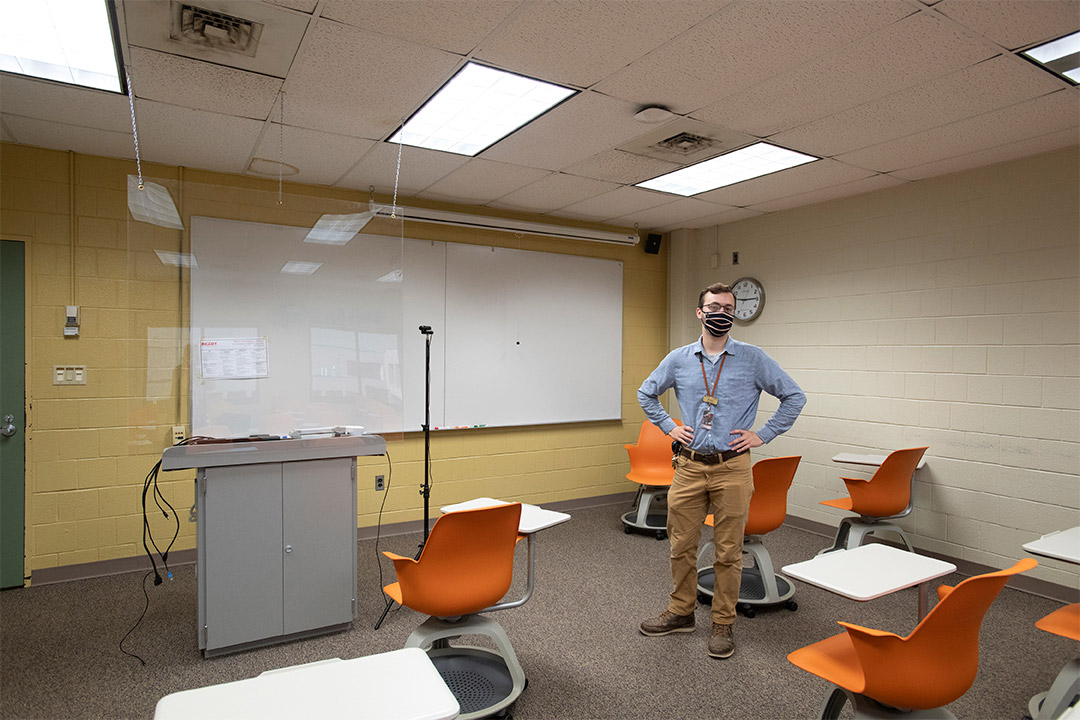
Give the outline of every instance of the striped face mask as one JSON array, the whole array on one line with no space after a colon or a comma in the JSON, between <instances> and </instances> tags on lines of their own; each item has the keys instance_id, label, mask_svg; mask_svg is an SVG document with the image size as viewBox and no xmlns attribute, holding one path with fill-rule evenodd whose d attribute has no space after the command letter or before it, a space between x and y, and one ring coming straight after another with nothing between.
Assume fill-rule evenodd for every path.
<instances>
[{"instance_id":1,"label":"striped face mask","mask_svg":"<svg viewBox=\"0 0 1080 720\"><path fill-rule=\"evenodd\" d=\"M703 324L707 331L714 337L721 337L729 332L732 326L734 318L733 314L725 312L711 312L704 313Z\"/></svg>"}]
</instances>

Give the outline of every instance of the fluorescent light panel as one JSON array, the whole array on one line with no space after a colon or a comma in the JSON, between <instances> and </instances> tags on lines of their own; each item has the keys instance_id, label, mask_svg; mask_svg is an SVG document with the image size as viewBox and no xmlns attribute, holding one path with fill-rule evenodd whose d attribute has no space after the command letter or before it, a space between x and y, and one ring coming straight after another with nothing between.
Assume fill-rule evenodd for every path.
<instances>
[{"instance_id":1,"label":"fluorescent light panel","mask_svg":"<svg viewBox=\"0 0 1080 720\"><path fill-rule=\"evenodd\" d=\"M120 93L121 89L114 38L105 0L0 0L0 70L60 82Z\"/></svg>"},{"instance_id":2,"label":"fluorescent light panel","mask_svg":"<svg viewBox=\"0 0 1080 720\"><path fill-rule=\"evenodd\" d=\"M311 275L321 267L323 263L308 262L300 261L289 261L281 269L279 273L303 275Z\"/></svg>"},{"instance_id":3,"label":"fluorescent light panel","mask_svg":"<svg viewBox=\"0 0 1080 720\"><path fill-rule=\"evenodd\" d=\"M639 187L685 196L690 196L818 160L819 158L785 149L768 143L760 142L638 184Z\"/></svg>"},{"instance_id":4,"label":"fluorescent light panel","mask_svg":"<svg viewBox=\"0 0 1080 720\"><path fill-rule=\"evenodd\" d=\"M1020 53L1055 73L1065 77L1075 83L1080 84L1080 31L1070 34Z\"/></svg>"},{"instance_id":5,"label":"fluorescent light panel","mask_svg":"<svg viewBox=\"0 0 1080 720\"><path fill-rule=\"evenodd\" d=\"M574 94L575 90L469 62L394 134L388 141L469 156L474 156Z\"/></svg>"}]
</instances>

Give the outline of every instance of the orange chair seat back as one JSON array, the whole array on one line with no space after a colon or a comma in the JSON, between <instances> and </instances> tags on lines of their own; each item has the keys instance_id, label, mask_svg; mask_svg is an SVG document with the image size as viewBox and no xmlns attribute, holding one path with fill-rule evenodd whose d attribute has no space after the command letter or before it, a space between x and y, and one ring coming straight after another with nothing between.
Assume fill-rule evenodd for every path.
<instances>
[{"instance_id":1,"label":"orange chair seat back","mask_svg":"<svg viewBox=\"0 0 1080 720\"><path fill-rule=\"evenodd\" d=\"M889 454L868 482L856 481L848 484L851 497L851 510L862 515L872 517L890 517L903 512L908 506L911 500L911 490L912 476L927 448L926 446L895 451Z\"/></svg>"},{"instance_id":2,"label":"orange chair seat back","mask_svg":"<svg viewBox=\"0 0 1080 720\"><path fill-rule=\"evenodd\" d=\"M750 503L745 535L763 535L780 527L786 518L786 497L802 456L786 456L760 460L752 467L754 487L754 492Z\"/></svg>"},{"instance_id":3,"label":"orange chair seat back","mask_svg":"<svg viewBox=\"0 0 1080 720\"><path fill-rule=\"evenodd\" d=\"M1028 570L1038 564L1033 558L1023 558L1010 568L969 578L960 583L947 594L905 639L894 634L842 623L848 632L793 652L787 657L796 665L835 684L890 706L914 709L929 709L943 706L957 699L969 689L977 673L979 631L985 613L1010 576Z\"/></svg>"},{"instance_id":4,"label":"orange chair seat back","mask_svg":"<svg viewBox=\"0 0 1080 720\"><path fill-rule=\"evenodd\" d=\"M514 555L521 512L520 502L503 505L448 513L438 518L430 533L419 560L408 558L394 559L402 605L431 616L448 617L473 613L497 603L508 591L512 580Z\"/></svg>"},{"instance_id":5,"label":"orange chair seat back","mask_svg":"<svg viewBox=\"0 0 1080 720\"><path fill-rule=\"evenodd\" d=\"M674 470L672 466L671 438L664 434L656 425L647 420L642 423L636 445L623 445L628 452L631 470L626 476L628 480L649 486L670 486L674 475Z\"/></svg>"}]
</instances>

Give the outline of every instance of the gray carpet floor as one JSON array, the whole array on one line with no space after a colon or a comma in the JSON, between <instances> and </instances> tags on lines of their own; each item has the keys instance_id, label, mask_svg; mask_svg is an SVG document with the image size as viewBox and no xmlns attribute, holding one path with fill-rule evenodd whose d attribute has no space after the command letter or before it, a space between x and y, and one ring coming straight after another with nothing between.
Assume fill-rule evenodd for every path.
<instances>
[{"instance_id":1,"label":"gray carpet floor","mask_svg":"<svg viewBox=\"0 0 1080 720\"><path fill-rule=\"evenodd\" d=\"M865 603L853 602L796 581L797 612L776 608L736 622L737 653L728 660L710 659L706 653L710 610L699 605L696 632L656 638L639 635L638 622L665 609L670 580L667 544L647 535L625 535L618 517L629 508L609 505L574 510L571 521L542 532L537 539L537 583L534 597L522 607L491 614L506 629L530 681L511 711L517 720L617 718L809 718L819 711L829 685L788 663L786 653L839 632L838 619L906 635L916 624L917 590L911 589ZM121 653L117 644L138 618L144 603L141 572L0 592L0 715L4 718L151 718L158 698L176 691L252 677L266 670L335 657L346 659L400 648L423 617L408 609L393 610L379 630L372 629L382 609L374 540L364 540L359 553L360 611L349 631L203 660L196 645L196 577L193 566L176 568L174 579L156 587L148 580L149 610L124 647L146 659L146 665ZM979 674L968 693L948 707L960 718L1023 718L1031 695L1048 689L1060 668L1077 652L1076 643L1035 629L1035 621L1060 606L1057 602L1006 588L991 608L982 625ZM810 558L828 539L785 526L766 537L776 567ZM420 539L419 533L381 539L380 548L412 556ZM524 588L525 544L520 549L512 598ZM356 696L357 717L364 717L365 698ZM392 566L384 560L384 580L393 581ZM940 580L953 585L964 578L954 574Z\"/></svg>"}]
</instances>

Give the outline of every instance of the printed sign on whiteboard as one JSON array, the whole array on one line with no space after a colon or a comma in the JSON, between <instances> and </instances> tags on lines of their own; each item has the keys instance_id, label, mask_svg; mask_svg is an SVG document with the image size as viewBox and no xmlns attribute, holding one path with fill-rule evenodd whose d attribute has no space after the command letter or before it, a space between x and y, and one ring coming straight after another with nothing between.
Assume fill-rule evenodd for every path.
<instances>
[{"instance_id":1,"label":"printed sign on whiteboard","mask_svg":"<svg viewBox=\"0 0 1080 720\"><path fill-rule=\"evenodd\" d=\"M268 377L268 365L267 342L266 337L253 337L251 338L233 338L203 339L200 344L200 354L203 379L247 379Z\"/></svg>"}]
</instances>

